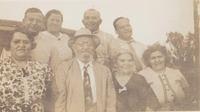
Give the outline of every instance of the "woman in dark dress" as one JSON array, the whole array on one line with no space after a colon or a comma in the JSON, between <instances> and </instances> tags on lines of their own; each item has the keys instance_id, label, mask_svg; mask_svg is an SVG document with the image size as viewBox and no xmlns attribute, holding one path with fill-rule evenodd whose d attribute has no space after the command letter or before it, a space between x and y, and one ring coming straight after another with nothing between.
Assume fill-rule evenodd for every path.
<instances>
[{"instance_id":1,"label":"woman in dark dress","mask_svg":"<svg viewBox=\"0 0 200 112\"><path fill-rule=\"evenodd\" d=\"M117 95L117 112L132 112L137 111L156 110L159 106L159 104L157 99L154 93L150 87L147 83L143 76L139 75L136 72L135 74L136 68L134 62L134 55L127 51L122 51L124 52L121 52L115 57L113 61L116 69L113 72L113 79Z\"/></svg>"}]
</instances>

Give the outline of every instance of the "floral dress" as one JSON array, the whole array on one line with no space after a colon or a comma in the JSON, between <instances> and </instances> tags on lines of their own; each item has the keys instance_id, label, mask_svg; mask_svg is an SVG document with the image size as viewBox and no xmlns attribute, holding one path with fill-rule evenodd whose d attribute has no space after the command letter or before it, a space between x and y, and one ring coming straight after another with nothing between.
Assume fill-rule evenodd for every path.
<instances>
[{"instance_id":1,"label":"floral dress","mask_svg":"<svg viewBox=\"0 0 200 112\"><path fill-rule=\"evenodd\" d=\"M23 69L19 68L14 62L11 57L5 59L0 61L0 112L44 112L43 99L44 98L47 85L51 80L52 76L52 72L48 66L35 61L28 61Z\"/></svg>"}]
</instances>

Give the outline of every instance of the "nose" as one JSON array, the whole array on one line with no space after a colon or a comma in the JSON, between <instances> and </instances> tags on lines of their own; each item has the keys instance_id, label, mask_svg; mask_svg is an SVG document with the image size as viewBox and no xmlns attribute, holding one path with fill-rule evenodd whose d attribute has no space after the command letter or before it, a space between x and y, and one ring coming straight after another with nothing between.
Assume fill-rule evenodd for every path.
<instances>
[{"instance_id":1,"label":"nose","mask_svg":"<svg viewBox=\"0 0 200 112\"><path fill-rule=\"evenodd\" d=\"M32 23L34 25L38 24L37 23L37 20L33 20Z\"/></svg>"},{"instance_id":2,"label":"nose","mask_svg":"<svg viewBox=\"0 0 200 112\"><path fill-rule=\"evenodd\" d=\"M21 48L24 48L25 46L24 42L21 42L17 45Z\"/></svg>"},{"instance_id":3,"label":"nose","mask_svg":"<svg viewBox=\"0 0 200 112\"><path fill-rule=\"evenodd\" d=\"M84 44L82 47L82 49L86 50L90 47L86 44Z\"/></svg>"},{"instance_id":4,"label":"nose","mask_svg":"<svg viewBox=\"0 0 200 112\"><path fill-rule=\"evenodd\" d=\"M159 62L160 60L160 58L156 58L155 61L155 62Z\"/></svg>"},{"instance_id":5,"label":"nose","mask_svg":"<svg viewBox=\"0 0 200 112\"><path fill-rule=\"evenodd\" d=\"M50 21L53 23L51 24L57 25L59 23L55 20Z\"/></svg>"}]
</instances>

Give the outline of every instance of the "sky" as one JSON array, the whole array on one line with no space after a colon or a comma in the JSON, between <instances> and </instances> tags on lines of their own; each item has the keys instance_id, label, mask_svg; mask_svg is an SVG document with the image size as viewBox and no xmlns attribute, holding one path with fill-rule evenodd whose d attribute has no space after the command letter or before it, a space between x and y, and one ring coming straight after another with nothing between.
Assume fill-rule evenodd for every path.
<instances>
[{"instance_id":1,"label":"sky","mask_svg":"<svg viewBox=\"0 0 200 112\"><path fill-rule=\"evenodd\" d=\"M116 38L116 34L114 30L113 23L114 19L118 17L123 16L129 18L133 29L133 36L136 40L148 45L152 44L157 41L162 42L166 40L166 32L179 32L186 36L188 32L194 32L193 11L193 0L0 0L0 19L4 19L15 20L21 21L23 19L25 10L31 7L36 7L42 10L45 15L49 10L54 9L58 9L63 13L64 19L63 23L63 27L77 30L83 27L82 20L84 11L90 8L94 8L100 11L101 15L103 21L100 27L104 31L113 34Z\"/></svg>"}]
</instances>

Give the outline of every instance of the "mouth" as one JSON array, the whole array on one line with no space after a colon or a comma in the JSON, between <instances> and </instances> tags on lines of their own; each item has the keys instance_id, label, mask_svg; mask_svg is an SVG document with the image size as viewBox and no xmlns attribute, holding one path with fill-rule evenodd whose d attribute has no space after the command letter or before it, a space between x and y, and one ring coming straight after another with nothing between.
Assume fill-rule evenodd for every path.
<instances>
[{"instance_id":1,"label":"mouth","mask_svg":"<svg viewBox=\"0 0 200 112\"><path fill-rule=\"evenodd\" d=\"M21 52L25 52L25 49L19 49L16 51Z\"/></svg>"}]
</instances>

